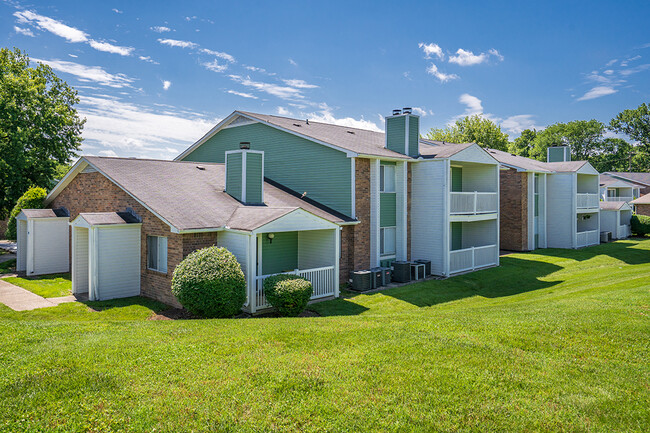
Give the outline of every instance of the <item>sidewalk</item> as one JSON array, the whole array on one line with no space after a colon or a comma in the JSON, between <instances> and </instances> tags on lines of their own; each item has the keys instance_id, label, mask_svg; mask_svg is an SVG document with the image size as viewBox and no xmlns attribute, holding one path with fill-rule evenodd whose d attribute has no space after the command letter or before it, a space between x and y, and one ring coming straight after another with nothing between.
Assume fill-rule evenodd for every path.
<instances>
[{"instance_id":1,"label":"sidewalk","mask_svg":"<svg viewBox=\"0 0 650 433\"><path fill-rule=\"evenodd\" d=\"M77 298L73 295L53 298L44 298L20 287L14 285L0 279L0 303L4 304L15 311L24 311L56 306L62 303L76 302Z\"/></svg>"},{"instance_id":2,"label":"sidewalk","mask_svg":"<svg viewBox=\"0 0 650 433\"><path fill-rule=\"evenodd\" d=\"M17 251L17 246L16 242L11 241L7 240L0 240L0 249L2 249L8 251L12 253L16 253Z\"/></svg>"}]
</instances>

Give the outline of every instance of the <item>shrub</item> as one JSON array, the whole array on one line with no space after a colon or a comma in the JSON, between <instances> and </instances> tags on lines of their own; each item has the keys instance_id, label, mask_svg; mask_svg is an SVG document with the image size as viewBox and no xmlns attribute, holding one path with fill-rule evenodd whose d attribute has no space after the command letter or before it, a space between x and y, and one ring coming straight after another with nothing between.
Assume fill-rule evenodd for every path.
<instances>
[{"instance_id":1,"label":"shrub","mask_svg":"<svg viewBox=\"0 0 650 433\"><path fill-rule=\"evenodd\" d=\"M290 274L280 274L266 278L264 282L264 289L266 297L270 304L275 307L279 314L283 316L298 316L305 308L313 293L313 288L311 282L299 276Z\"/></svg>"},{"instance_id":2,"label":"shrub","mask_svg":"<svg viewBox=\"0 0 650 433\"><path fill-rule=\"evenodd\" d=\"M5 235L7 239L16 240L17 236L16 229L16 218L23 209L39 209L43 207L43 201L47 194L46 190L40 187L31 187L20 197L11 212L9 218Z\"/></svg>"},{"instance_id":3,"label":"shrub","mask_svg":"<svg viewBox=\"0 0 650 433\"><path fill-rule=\"evenodd\" d=\"M239 312L246 299L246 281L240 265L234 255L225 248L215 247L208 247L189 254L174 270L172 281L172 292L186 309L194 314L205 317L231 317Z\"/></svg>"},{"instance_id":4,"label":"shrub","mask_svg":"<svg viewBox=\"0 0 650 433\"><path fill-rule=\"evenodd\" d=\"M630 223L631 223L631 233L637 236L642 236L650 234L650 216L640 215L632 215Z\"/></svg>"}]
</instances>

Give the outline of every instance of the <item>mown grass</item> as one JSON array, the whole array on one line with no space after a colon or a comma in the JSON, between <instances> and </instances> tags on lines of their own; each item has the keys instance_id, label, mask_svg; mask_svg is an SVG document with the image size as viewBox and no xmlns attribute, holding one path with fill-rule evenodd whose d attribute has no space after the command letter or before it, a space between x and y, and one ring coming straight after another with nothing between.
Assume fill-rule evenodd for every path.
<instances>
[{"instance_id":1,"label":"mown grass","mask_svg":"<svg viewBox=\"0 0 650 433\"><path fill-rule=\"evenodd\" d=\"M15 271L16 261L16 259L12 259L6 261L0 262L0 274L10 273Z\"/></svg>"},{"instance_id":2,"label":"mown grass","mask_svg":"<svg viewBox=\"0 0 650 433\"><path fill-rule=\"evenodd\" d=\"M46 298L67 296L71 294L71 278L69 273L62 274L55 274L43 276L25 277L8 277L2 278L3 280L32 292L38 295Z\"/></svg>"},{"instance_id":3,"label":"mown grass","mask_svg":"<svg viewBox=\"0 0 650 433\"><path fill-rule=\"evenodd\" d=\"M311 306L326 317L281 319L152 321L145 320L164 306L141 298L86 305L78 303L19 313L0 306L0 431L507 431L645 431L650 417L650 240L632 240L575 251L548 250L535 254L515 254L502 258L502 267L440 281L429 281L369 295L358 295Z\"/></svg>"}]
</instances>

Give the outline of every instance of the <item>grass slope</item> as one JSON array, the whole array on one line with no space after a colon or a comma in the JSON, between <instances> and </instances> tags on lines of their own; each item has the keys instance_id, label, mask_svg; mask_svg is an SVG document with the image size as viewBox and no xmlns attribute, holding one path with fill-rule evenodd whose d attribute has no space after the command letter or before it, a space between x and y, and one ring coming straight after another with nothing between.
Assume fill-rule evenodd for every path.
<instances>
[{"instance_id":1,"label":"grass slope","mask_svg":"<svg viewBox=\"0 0 650 433\"><path fill-rule=\"evenodd\" d=\"M538 254L515 254L503 258L501 267L440 281L430 281L378 293L317 304L312 307L328 317L283 319L146 321L162 305L140 298L92 304L68 304L19 314L0 305L0 431L520 431L644 431L650 418L650 240L632 240L574 251L545 250Z\"/></svg>"},{"instance_id":2,"label":"grass slope","mask_svg":"<svg viewBox=\"0 0 650 433\"><path fill-rule=\"evenodd\" d=\"M16 261L16 259L13 259L1 262L0 263L0 274L2 274L9 273L15 271Z\"/></svg>"},{"instance_id":3,"label":"grass slope","mask_svg":"<svg viewBox=\"0 0 650 433\"><path fill-rule=\"evenodd\" d=\"M64 274L55 274L43 276L27 277L5 277L3 280L15 285L23 288L45 298L66 296L71 294L71 280L69 272Z\"/></svg>"}]
</instances>

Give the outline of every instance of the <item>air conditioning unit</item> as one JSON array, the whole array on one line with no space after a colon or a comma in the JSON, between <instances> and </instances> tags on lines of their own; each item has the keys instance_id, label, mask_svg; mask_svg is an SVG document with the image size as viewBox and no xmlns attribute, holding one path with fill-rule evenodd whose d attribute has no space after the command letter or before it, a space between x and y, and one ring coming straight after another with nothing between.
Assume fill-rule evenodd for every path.
<instances>
[{"instance_id":1,"label":"air conditioning unit","mask_svg":"<svg viewBox=\"0 0 650 433\"><path fill-rule=\"evenodd\" d=\"M366 291L372 289L372 281L373 273L370 271L354 271L352 274L352 289L356 291Z\"/></svg>"},{"instance_id":2,"label":"air conditioning unit","mask_svg":"<svg viewBox=\"0 0 650 433\"><path fill-rule=\"evenodd\" d=\"M612 241L612 233L608 231L604 231L600 233L600 242L603 243L607 243Z\"/></svg>"}]
</instances>

